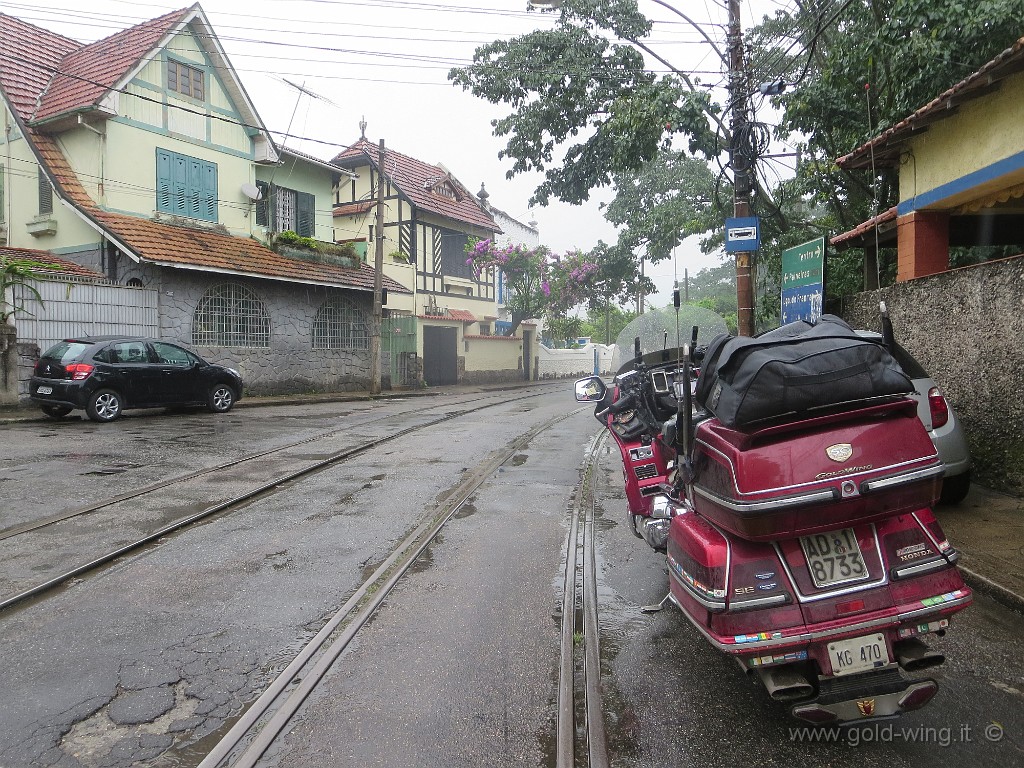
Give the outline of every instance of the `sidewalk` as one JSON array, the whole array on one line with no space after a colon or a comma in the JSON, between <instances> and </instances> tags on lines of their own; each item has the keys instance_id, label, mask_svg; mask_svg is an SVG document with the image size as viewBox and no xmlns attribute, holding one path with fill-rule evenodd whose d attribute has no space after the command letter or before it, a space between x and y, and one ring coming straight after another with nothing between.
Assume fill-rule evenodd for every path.
<instances>
[{"instance_id":1,"label":"sidewalk","mask_svg":"<svg viewBox=\"0 0 1024 768\"><path fill-rule=\"evenodd\" d=\"M955 506L938 506L935 513L949 541L962 554L959 564L965 580L972 588L990 595L1009 607L1024 612L1024 499L1003 494L975 484L964 501ZM458 393L510 390L561 382L566 388L566 397L572 396L566 380L547 380L539 382L512 382L488 385L455 385L425 389L389 391L373 396L366 392L332 393L242 398L237 405L238 409L274 405L443 396ZM29 421L49 422L36 406L0 406L0 428L6 423Z\"/></svg>"},{"instance_id":2,"label":"sidewalk","mask_svg":"<svg viewBox=\"0 0 1024 768\"><path fill-rule=\"evenodd\" d=\"M1024 611L1024 499L1007 495L973 484L969 494L959 505L937 507L935 514L950 542L962 555L959 565L965 579L972 588L989 594L1001 602L1019 611Z\"/></svg>"}]
</instances>

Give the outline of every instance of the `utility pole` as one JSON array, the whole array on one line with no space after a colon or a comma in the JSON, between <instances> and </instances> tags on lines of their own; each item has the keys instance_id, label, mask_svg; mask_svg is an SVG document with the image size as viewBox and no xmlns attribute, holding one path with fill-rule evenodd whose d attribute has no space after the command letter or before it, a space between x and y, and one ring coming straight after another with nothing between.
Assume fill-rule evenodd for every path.
<instances>
[{"instance_id":1,"label":"utility pole","mask_svg":"<svg viewBox=\"0 0 1024 768\"><path fill-rule=\"evenodd\" d=\"M385 147L384 140L380 138L378 152L377 189L375 235L373 307L370 332L370 357L371 377L370 395L377 395L381 394L381 363L382 353L381 348L383 269L384 229L384 167Z\"/></svg>"},{"instance_id":2,"label":"utility pole","mask_svg":"<svg viewBox=\"0 0 1024 768\"><path fill-rule=\"evenodd\" d=\"M750 216L750 197L752 188L753 170L750 166L749 139L746 104L747 94L743 65L743 46L740 22L740 0L728 0L729 88L732 118L732 136L730 150L730 164L733 170L734 202L734 217L745 218ZM736 252L735 257L737 293L737 322L739 336L752 336L754 332L753 313L754 305L753 282L753 252Z\"/></svg>"}]
</instances>

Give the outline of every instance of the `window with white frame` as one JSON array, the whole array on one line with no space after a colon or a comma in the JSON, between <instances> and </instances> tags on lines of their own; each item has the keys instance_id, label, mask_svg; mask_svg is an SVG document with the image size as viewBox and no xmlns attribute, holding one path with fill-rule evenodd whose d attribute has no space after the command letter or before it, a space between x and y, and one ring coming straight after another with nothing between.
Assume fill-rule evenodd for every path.
<instances>
[{"instance_id":1,"label":"window with white frame","mask_svg":"<svg viewBox=\"0 0 1024 768\"><path fill-rule=\"evenodd\" d=\"M369 337L366 313L349 300L339 297L326 300L319 309L313 322L312 343L314 349L367 349L369 345Z\"/></svg>"},{"instance_id":2,"label":"window with white frame","mask_svg":"<svg viewBox=\"0 0 1024 768\"><path fill-rule=\"evenodd\" d=\"M257 294L247 287L237 283L223 283L210 288L200 300L194 314L192 336L194 346L221 346L251 348L266 348L270 346L271 322L268 310Z\"/></svg>"}]
</instances>

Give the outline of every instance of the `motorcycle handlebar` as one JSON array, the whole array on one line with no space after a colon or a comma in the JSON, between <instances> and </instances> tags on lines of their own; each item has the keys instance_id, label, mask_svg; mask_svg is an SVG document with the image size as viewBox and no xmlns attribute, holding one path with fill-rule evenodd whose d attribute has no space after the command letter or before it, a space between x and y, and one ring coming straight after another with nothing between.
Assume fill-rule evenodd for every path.
<instances>
[{"instance_id":1,"label":"motorcycle handlebar","mask_svg":"<svg viewBox=\"0 0 1024 768\"><path fill-rule=\"evenodd\" d=\"M636 407L638 401L635 393L630 393L621 397L603 408L601 406L605 404L600 402L595 410L595 416L600 419L610 413L617 414L623 411Z\"/></svg>"}]
</instances>

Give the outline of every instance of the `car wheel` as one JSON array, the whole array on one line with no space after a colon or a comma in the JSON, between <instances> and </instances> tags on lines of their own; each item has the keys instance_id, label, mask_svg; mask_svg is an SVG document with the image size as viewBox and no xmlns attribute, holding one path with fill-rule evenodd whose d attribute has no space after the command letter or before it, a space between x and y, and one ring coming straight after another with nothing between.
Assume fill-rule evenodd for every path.
<instances>
[{"instance_id":1,"label":"car wheel","mask_svg":"<svg viewBox=\"0 0 1024 768\"><path fill-rule=\"evenodd\" d=\"M101 389L92 394L86 406L86 413L91 420L98 422L110 422L116 419L121 415L122 405L119 394L109 389Z\"/></svg>"},{"instance_id":2,"label":"car wheel","mask_svg":"<svg viewBox=\"0 0 1024 768\"><path fill-rule=\"evenodd\" d=\"M969 471L958 475L944 477L940 499L940 503L950 505L954 505L959 503L964 500L969 491L971 479Z\"/></svg>"},{"instance_id":3,"label":"car wheel","mask_svg":"<svg viewBox=\"0 0 1024 768\"><path fill-rule=\"evenodd\" d=\"M59 419L69 414L73 410L72 407L52 405L45 405L40 407L44 414L55 419Z\"/></svg>"},{"instance_id":4,"label":"car wheel","mask_svg":"<svg viewBox=\"0 0 1024 768\"><path fill-rule=\"evenodd\" d=\"M225 384L218 384L211 388L208 397L208 407L210 411L217 413L223 413L229 411L233 406L235 402L235 394L232 388Z\"/></svg>"}]
</instances>

